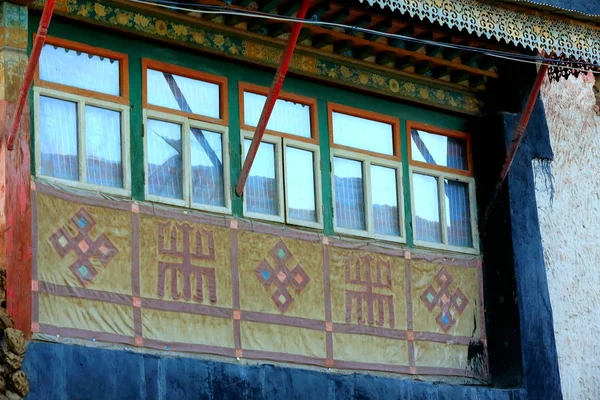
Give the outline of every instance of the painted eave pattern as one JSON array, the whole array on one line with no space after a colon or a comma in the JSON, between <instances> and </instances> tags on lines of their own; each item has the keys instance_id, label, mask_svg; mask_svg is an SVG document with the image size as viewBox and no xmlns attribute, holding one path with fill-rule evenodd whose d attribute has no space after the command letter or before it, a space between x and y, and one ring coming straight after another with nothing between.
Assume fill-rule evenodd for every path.
<instances>
[{"instance_id":1,"label":"painted eave pattern","mask_svg":"<svg viewBox=\"0 0 600 400\"><path fill-rule=\"evenodd\" d=\"M486 3L480 0L358 0L362 3L374 4L416 17L483 37L539 51L554 52L597 62L600 58L600 28L585 22L571 20L557 15L508 5L503 7ZM559 0L537 0L529 5L557 7ZM571 11L581 11L591 9L592 13L598 13L599 6L583 8L579 7ZM573 0L568 3L574 6L582 4L584 0ZM563 6L565 12L571 10Z\"/></svg>"}]
</instances>

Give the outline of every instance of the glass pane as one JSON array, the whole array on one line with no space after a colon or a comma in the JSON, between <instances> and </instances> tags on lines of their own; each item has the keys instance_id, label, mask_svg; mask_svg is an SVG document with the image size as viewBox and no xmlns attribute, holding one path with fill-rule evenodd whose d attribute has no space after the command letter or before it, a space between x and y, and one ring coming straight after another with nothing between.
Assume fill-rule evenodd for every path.
<instances>
[{"instance_id":1,"label":"glass pane","mask_svg":"<svg viewBox=\"0 0 600 400\"><path fill-rule=\"evenodd\" d=\"M468 183L445 180L445 192L446 214L448 244L455 246L469 247L473 247L469 195Z\"/></svg>"},{"instance_id":2,"label":"glass pane","mask_svg":"<svg viewBox=\"0 0 600 400\"><path fill-rule=\"evenodd\" d=\"M317 222L317 218L315 196L314 154L313 152L290 147L286 147L286 178L288 214L290 218L313 222Z\"/></svg>"},{"instance_id":3,"label":"glass pane","mask_svg":"<svg viewBox=\"0 0 600 400\"><path fill-rule=\"evenodd\" d=\"M220 86L217 84L180 76L166 72L149 69L147 71L147 100L149 104L205 116L213 118L220 118Z\"/></svg>"},{"instance_id":4,"label":"glass pane","mask_svg":"<svg viewBox=\"0 0 600 400\"><path fill-rule=\"evenodd\" d=\"M43 175L66 179L75 181L79 180L78 155L77 116L77 104L73 102L61 100L43 96L40 96L40 134L41 160L40 171Z\"/></svg>"},{"instance_id":5,"label":"glass pane","mask_svg":"<svg viewBox=\"0 0 600 400\"><path fill-rule=\"evenodd\" d=\"M224 192L222 134L192 127L190 131L191 151L192 195L192 202L197 203L215 206L225 206L225 194Z\"/></svg>"},{"instance_id":6,"label":"glass pane","mask_svg":"<svg viewBox=\"0 0 600 400\"><path fill-rule=\"evenodd\" d=\"M413 130L411 132L411 155L413 160L435 165L464 170L468 170L466 140L428 133L420 130Z\"/></svg>"},{"instance_id":7,"label":"glass pane","mask_svg":"<svg viewBox=\"0 0 600 400\"><path fill-rule=\"evenodd\" d=\"M120 79L119 61L93 55L86 53L46 44L42 49L39 64L39 72L41 80L47 81L117 96L120 95Z\"/></svg>"},{"instance_id":8,"label":"glass pane","mask_svg":"<svg viewBox=\"0 0 600 400\"><path fill-rule=\"evenodd\" d=\"M393 155L393 125L348 115L334 112L332 114L333 121L334 143L341 145L388 155Z\"/></svg>"},{"instance_id":9,"label":"glass pane","mask_svg":"<svg viewBox=\"0 0 600 400\"><path fill-rule=\"evenodd\" d=\"M385 235L400 236L399 223L396 169L371 165L371 188L373 209L374 227L375 233Z\"/></svg>"},{"instance_id":10,"label":"glass pane","mask_svg":"<svg viewBox=\"0 0 600 400\"><path fill-rule=\"evenodd\" d=\"M336 209L336 225L341 228L361 230L366 230L362 166L362 162L336 157L334 157L334 178Z\"/></svg>"},{"instance_id":11,"label":"glass pane","mask_svg":"<svg viewBox=\"0 0 600 400\"><path fill-rule=\"evenodd\" d=\"M442 243L439 209L439 201L438 180L434 177L413 173L414 206L416 220L414 221L415 233L415 238L419 240L438 243Z\"/></svg>"},{"instance_id":12,"label":"glass pane","mask_svg":"<svg viewBox=\"0 0 600 400\"><path fill-rule=\"evenodd\" d=\"M116 111L90 106L85 106L85 113L86 143L87 182L103 186L118 187L123 187L122 153L121 138L121 113Z\"/></svg>"},{"instance_id":13,"label":"glass pane","mask_svg":"<svg viewBox=\"0 0 600 400\"><path fill-rule=\"evenodd\" d=\"M267 129L298 136L309 138L311 137L310 111L310 106L303 104L278 99L275 105L267 125ZM262 95L248 92L244 92L244 120L246 125L255 127L258 123L267 97Z\"/></svg>"},{"instance_id":14,"label":"glass pane","mask_svg":"<svg viewBox=\"0 0 600 400\"><path fill-rule=\"evenodd\" d=\"M261 142L247 180L245 191L246 201L246 208L248 212L258 213L272 215L279 215L279 210L278 187L276 173L275 145L270 143ZM245 138L245 157L250 147L251 140Z\"/></svg>"},{"instance_id":15,"label":"glass pane","mask_svg":"<svg viewBox=\"0 0 600 400\"><path fill-rule=\"evenodd\" d=\"M181 126L177 124L157 120L147 119L147 149L148 175L147 179L148 187L148 191L150 195L179 199L183 199L182 168L182 143Z\"/></svg>"}]
</instances>

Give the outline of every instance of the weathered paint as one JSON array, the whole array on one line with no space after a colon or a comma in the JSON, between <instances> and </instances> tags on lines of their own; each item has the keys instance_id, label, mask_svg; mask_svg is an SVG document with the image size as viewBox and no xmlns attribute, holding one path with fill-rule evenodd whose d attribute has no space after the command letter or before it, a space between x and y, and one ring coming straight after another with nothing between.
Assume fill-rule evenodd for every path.
<instances>
[{"instance_id":1,"label":"weathered paint","mask_svg":"<svg viewBox=\"0 0 600 400\"><path fill-rule=\"evenodd\" d=\"M600 376L600 321L597 316L600 305L600 276L598 239L600 235L600 179L600 118L596 116L594 109L596 102L593 90L594 76L580 76L579 79L571 78L550 84L546 82L542 91L550 133L550 138L555 156L551 162L534 161L536 194L545 261L547 270L551 304L554 316L554 331L556 338L562 388L565 399L600 399L600 388L597 381Z\"/></svg>"}]
</instances>

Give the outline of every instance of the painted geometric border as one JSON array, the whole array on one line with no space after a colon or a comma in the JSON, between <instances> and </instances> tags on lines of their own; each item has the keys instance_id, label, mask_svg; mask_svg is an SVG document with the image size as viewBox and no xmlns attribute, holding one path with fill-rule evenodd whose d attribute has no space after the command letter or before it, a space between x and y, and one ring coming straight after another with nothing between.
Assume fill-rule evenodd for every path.
<instances>
[{"instance_id":1,"label":"painted geometric border","mask_svg":"<svg viewBox=\"0 0 600 400\"><path fill-rule=\"evenodd\" d=\"M489 373L486 369L481 375L465 369L428 367L418 367L415 363L415 341L446 343L467 346L474 340L481 340L487 355L485 330L482 322L480 337L456 336L430 332L417 332L413 330L413 318L411 288L412 276L411 260L424 260L445 265L477 269L479 284L479 304L483 304L483 294L481 260L477 257L448 258L383 247L324 236L318 233L299 231L285 227L275 226L225 217L217 217L179 211L174 209L160 208L150 205L80 196L65 192L39 182L32 182L33 252L32 298L33 302L32 319L32 332L89 340L119 343L162 350L200 353L260 360L279 361L342 369L365 370L417 375L457 376L486 380ZM38 280L37 255L38 235L37 228L37 197L38 193L89 206L103 207L131 212L133 253L132 260L132 295L127 295L49 283ZM139 223L139 214L222 227L230 227L230 264L232 280L233 309L145 298L140 296ZM240 310L238 262L238 234L239 230L321 243L323 254L323 274L325 294L325 321ZM331 247L364 250L389 256L404 258L405 268L405 289L407 309L407 330L400 330L332 322L329 251ZM39 323L39 293L107 302L133 308L134 336L130 336L54 326ZM195 344L167 342L143 338L142 308L233 319L234 348ZM241 321L260 322L320 331L326 334L326 358L244 349L241 342ZM408 359L405 365L396 365L345 361L334 358L333 333L366 334L383 338L406 341L408 346ZM479 320L484 322L484 308L480 306Z\"/></svg>"}]
</instances>

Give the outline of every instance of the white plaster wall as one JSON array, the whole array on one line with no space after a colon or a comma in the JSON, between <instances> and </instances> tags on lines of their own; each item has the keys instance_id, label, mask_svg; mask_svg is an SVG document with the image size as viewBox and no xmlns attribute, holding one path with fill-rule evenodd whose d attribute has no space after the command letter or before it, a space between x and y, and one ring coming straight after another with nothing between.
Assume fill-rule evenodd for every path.
<instances>
[{"instance_id":1,"label":"white plaster wall","mask_svg":"<svg viewBox=\"0 0 600 400\"><path fill-rule=\"evenodd\" d=\"M600 119L594 111L596 101L593 89L594 77L590 75L551 83L546 81L542 89L542 94L555 158L550 164L554 187L553 198L549 176L541 161L534 161L536 193L553 316L563 395L565 399L600 399Z\"/></svg>"}]
</instances>

